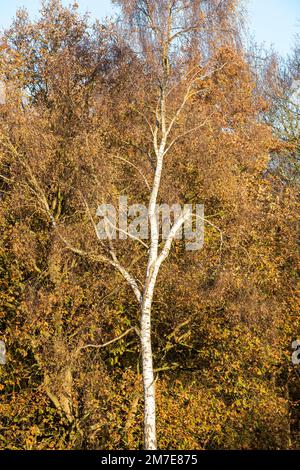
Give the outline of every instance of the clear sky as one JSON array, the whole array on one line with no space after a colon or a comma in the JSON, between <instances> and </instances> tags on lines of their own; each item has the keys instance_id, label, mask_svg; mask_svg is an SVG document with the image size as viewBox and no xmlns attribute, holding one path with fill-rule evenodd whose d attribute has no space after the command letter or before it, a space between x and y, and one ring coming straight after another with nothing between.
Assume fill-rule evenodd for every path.
<instances>
[{"instance_id":1,"label":"clear sky","mask_svg":"<svg viewBox=\"0 0 300 470\"><path fill-rule=\"evenodd\" d=\"M289 53L293 43L295 35L300 33L300 0L246 0L245 2L248 9L248 17L250 21L249 27L251 32L255 35L257 42L262 43L264 42L266 46L274 45L274 48L283 55Z\"/></svg>"},{"instance_id":2,"label":"clear sky","mask_svg":"<svg viewBox=\"0 0 300 470\"><path fill-rule=\"evenodd\" d=\"M300 35L300 0L244 0L249 13L248 17L250 21L250 29L259 43L264 42L267 47L273 44L275 49L282 54L287 54L293 42L293 39L297 31ZM40 4L40 0L0 0L0 28L8 26L17 8L24 6L28 9L32 16L36 15ZM90 11L93 17L102 18L112 12L112 9L110 0L77 0L81 11ZM68 5L71 0L67 0L63 2Z\"/></svg>"}]
</instances>

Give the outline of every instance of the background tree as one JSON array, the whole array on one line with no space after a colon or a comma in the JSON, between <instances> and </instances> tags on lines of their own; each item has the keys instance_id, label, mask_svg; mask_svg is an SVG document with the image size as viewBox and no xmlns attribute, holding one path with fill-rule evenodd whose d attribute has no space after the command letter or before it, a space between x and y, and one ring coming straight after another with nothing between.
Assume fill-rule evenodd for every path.
<instances>
[{"instance_id":1,"label":"background tree","mask_svg":"<svg viewBox=\"0 0 300 470\"><path fill-rule=\"evenodd\" d=\"M296 193L267 175L271 154L284 147L260 119L266 109L242 50L234 3L195 2L193 12L191 2L165 2L159 13L156 2L123 3L124 25L122 32L111 24L90 26L86 18L80 18L75 9L67 9L53 1L46 4L37 23L30 22L23 11L3 40L1 66L7 90L7 103L1 107L1 333L7 344L8 363L1 371L2 387L1 420L3 448L142 448L143 398L138 330L141 310L123 273L102 260L113 255L137 281L138 288L142 290L149 251L135 240L119 240L111 247L98 241L94 230L96 207L104 202L116 205L120 194L129 193L129 202L149 203L149 188L163 154L163 168L157 202L204 203L207 223L203 251L186 253L182 242L177 240L159 275L151 305L152 343L156 384L158 441L161 448L287 448L295 445L287 391L292 337L295 333L297 309L296 287L297 279ZM169 45L169 56L164 49L168 29L154 26L159 22L164 26L171 13L183 33ZM146 446L155 446L152 412ZM161 155L156 154L155 135L158 143L164 142ZM181 7L186 14L176 16Z\"/></svg>"}]
</instances>

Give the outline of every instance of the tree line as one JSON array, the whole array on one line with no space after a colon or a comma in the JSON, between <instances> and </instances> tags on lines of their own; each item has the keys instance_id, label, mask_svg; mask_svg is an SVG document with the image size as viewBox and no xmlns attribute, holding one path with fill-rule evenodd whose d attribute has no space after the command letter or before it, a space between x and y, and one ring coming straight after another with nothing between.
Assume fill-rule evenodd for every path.
<instances>
[{"instance_id":1,"label":"tree line","mask_svg":"<svg viewBox=\"0 0 300 470\"><path fill-rule=\"evenodd\" d=\"M0 105L0 338L6 345L6 363L0 366L0 449L298 449L300 444L299 413L299 365L292 361L292 344L300 333L298 286L299 137L300 94L299 41L287 60L245 43L240 3L236 0L117 0L118 16L101 23L79 14L77 3L65 8L60 0L42 1L39 19L31 20L26 10L19 10L13 22L1 37L0 75L6 94ZM120 232L116 240L100 238L97 229L97 209L102 203L117 206L121 196L127 196L129 203L146 205L150 229L147 241ZM176 237L186 217L175 220L166 240L162 240L156 205L204 204L204 244L201 250L186 251L184 241Z\"/></svg>"}]
</instances>

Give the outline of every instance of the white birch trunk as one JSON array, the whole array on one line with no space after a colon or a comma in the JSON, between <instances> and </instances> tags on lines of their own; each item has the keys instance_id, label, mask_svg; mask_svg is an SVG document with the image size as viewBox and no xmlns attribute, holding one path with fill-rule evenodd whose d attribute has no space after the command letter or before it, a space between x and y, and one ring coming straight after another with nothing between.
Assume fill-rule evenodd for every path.
<instances>
[{"instance_id":1,"label":"white birch trunk","mask_svg":"<svg viewBox=\"0 0 300 470\"><path fill-rule=\"evenodd\" d=\"M141 341L142 363L143 376L144 398L144 446L145 450L156 450L156 421L155 398L155 388L153 366L153 362L151 338L151 307L144 306L142 310L141 321Z\"/></svg>"},{"instance_id":2,"label":"white birch trunk","mask_svg":"<svg viewBox=\"0 0 300 470\"><path fill-rule=\"evenodd\" d=\"M162 169L163 155L163 149L158 156L157 166L149 205L148 214L150 220L151 234L151 244L147 268L146 279L141 310L141 341L142 363L142 369L144 392L144 446L145 450L157 450L156 427L156 412L155 389L153 366L153 361L151 337L151 318L152 302L157 274L156 264L158 255L158 249L159 235L158 222L156 218L156 202L159 189Z\"/></svg>"}]
</instances>

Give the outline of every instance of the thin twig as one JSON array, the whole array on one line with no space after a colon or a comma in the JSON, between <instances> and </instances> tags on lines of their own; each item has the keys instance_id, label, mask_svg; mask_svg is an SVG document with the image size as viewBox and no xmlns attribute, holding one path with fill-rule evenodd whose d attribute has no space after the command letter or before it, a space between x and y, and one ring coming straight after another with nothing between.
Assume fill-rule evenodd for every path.
<instances>
[{"instance_id":1,"label":"thin twig","mask_svg":"<svg viewBox=\"0 0 300 470\"><path fill-rule=\"evenodd\" d=\"M135 331L138 336L140 336L140 332L139 331L136 327L133 327L127 330L119 336L105 343L99 345L89 344L82 346L77 350L80 350L89 348L93 348L100 349L106 347L111 344L120 340L127 335L132 331Z\"/></svg>"}]
</instances>

